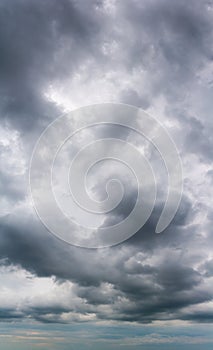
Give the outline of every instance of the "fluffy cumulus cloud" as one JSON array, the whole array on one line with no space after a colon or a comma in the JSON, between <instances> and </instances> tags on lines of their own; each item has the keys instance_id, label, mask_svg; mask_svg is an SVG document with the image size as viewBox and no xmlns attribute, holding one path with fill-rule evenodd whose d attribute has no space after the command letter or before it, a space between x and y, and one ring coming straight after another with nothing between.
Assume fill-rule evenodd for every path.
<instances>
[{"instance_id":1,"label":"fluffy cumulus cloud","mask_svg":"<svg viewBox=\"0 0 213 350\"><path fill-rule=\"evenodd\" d=\"M61 0L32 1L20 0L8 1L2 0L0 6L0 76L0 158L1 162L0 179L1 202L0 235L1 278L0 295L0 317L2 321L27 320L49 323L92 322L96 323L125 321L130 323L157 324L168 322L184 324L189 322L208 323L213 321L213 303L212 204L213 192L212 188L213 130L212 116L213 48L213 1L126 0L122 1L107 0L81 1ZM113 137L130 141L143 148L153 164L156 173L160 174L158 200L151 216L147 222L132 238L114 247L101 249L85 249L69 245L49 233L39 221L31 204L28 181L30 159L33 147L44 128L60 114L78 107L101 102L120 102L141 107L156 118L166 127L176 144L182 158L184 184L183 195L179 210L168 228L160 235L155 234L155 229L162 207L165 183L161 181L164 174L161 160L156 157L155 150L148 147L145 139L139 142L135 133L127 133L123 127L115 129L100 127L79 136L72 145L77 151L85 141L103 137ZM101 224L108 225L116 223L130 212L135 202L135 186L129 182L128 175L122 167L120 173L127 193L122 203L102 220ZM101 172L103 181L117 173L117 166L112 163L97 170L96 174L91 174L91 187L95 196L102 198L105 192L97 174ZM123 346L138 346L155 342L165 342L163 336L149 334L144 338L137 334L132 341L128 336L118 343ZM190 339L184 336L183 343L190 343ZM174 338L168 338L167 343L177 342Z\"/></svg>"}]
</instances>

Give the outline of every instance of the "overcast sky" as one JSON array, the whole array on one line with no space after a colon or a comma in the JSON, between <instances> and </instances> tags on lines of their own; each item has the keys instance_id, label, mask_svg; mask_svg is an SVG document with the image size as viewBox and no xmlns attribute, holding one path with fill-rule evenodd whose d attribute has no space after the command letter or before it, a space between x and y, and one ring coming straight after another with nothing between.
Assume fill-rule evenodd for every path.
<instances>
[{"instance_id":1,"label":"overcast sky","mask_svg":"<svg viewBox=\"0 0 213 350\"><path fill-rule=\"evenodd\" d=\"M213 2L209 0L72 0L0 0L0 192L0 340L2 350L37 349L104 349L108 350L120 348L128 349L212 349L213 295L213 236L212 232L213 210L213 44ZM29 163L34 145L43 130L62 113L90 104L108 102L131 104L141 108L152 115L166 128L175 142L182 161L184 190L179 209L173 221L163 233L156 235L155 228L165 197L165 183L162 163L152 148L148 148L145 140L138 141L137 136L127 134L124 129L96 128L89 134L81 134L73 143L73 147L79 148L81 144L96 137L116 137L123 140L130 140L139 147L145 148L158 178L158 199L152 214L143 228L127 241L114 247L94 250L75 247L65 243L47 231L36 215L29 195ZM112 164L97 170L91 181L96 196L103 196L101 178L106 180L108 175L120 174L127 192L122 204L104 218L104 225L115 223L126 216L134 205L135 187L129 181L124 169Z\"/></svg>"}]
</instances>

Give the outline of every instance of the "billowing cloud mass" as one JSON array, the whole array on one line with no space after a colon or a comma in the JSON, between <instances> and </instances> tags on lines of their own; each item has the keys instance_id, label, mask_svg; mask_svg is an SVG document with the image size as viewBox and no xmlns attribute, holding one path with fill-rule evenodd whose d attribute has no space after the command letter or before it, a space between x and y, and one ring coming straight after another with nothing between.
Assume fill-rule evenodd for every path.
<instances>
[{"instance_id":1,"label":"billowing cloud mass","mask_svg":"<svg viewBox=\"0 0 213 350\"><path fill-rule=\"evenodd\" d=\"M2 0L0 6L0 118L0 158L1 162L0 179L1 200L0 237L1 276L0 297L0 317L2 321L27 320L49 323L92 322L122 322L152 324L168 322L185 322L208 323L213 321L213 255L212 251L213 187L213 121L212 117L213 105L212 93L213 81L213 1L127 0L103 0L86 1L56 0L36 1L18 0L10 1ZM164 175L162 162L153 149L148 147L145 140L139 144L136 136L128 134L125 129L94 128L91 135L82 135L73 147L78 148L82 141L99 137L116 137L130 140L138 146L144 147L156 173L160 173L158 181L158 199L152 215L143 228L127 241L112 248L96 249L84 249L69 245L50 234L39 221L31 204L28 181L30 156L36 141L46 126L62 113L82 106L103 102L114 102L130 104L140 107L155 117L166 127L176 144L182 160L184 184L183 195L179 210L169 227L159 235L154 232L165 198L166 181L161 182ZM104 218L104 225L116 223L130 212L135 200L135 188L123 173L123 179L127 192L123 202ZM103 189L97 172L92 179L93 190L96 196L103 196ZM117 171L114 166L103 168L103 179ZM135 338L136 345L141 345L142 340Z\"/></svg>"}]
</instances>

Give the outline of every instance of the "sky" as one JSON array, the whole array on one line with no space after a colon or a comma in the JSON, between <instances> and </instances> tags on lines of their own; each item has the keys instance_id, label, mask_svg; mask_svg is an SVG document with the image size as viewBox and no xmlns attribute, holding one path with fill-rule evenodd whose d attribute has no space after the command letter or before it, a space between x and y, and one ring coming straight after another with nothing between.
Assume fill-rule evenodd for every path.
<instances>
[{"instance_id":1,"label":"sky","mask_svg":"<svg viewBox=\"0 0 213 350\"><path fill-rule=\"evenodd\" d=\"M209 0L90 0L11 0L0 0L0 7L0 239L0 350L39 349L123 349L178 350L212 349L213 339L213 237L212 232L213 210L213 115L213 2ZM94 199L103 199L106 195L105 183L111 178L118 177L122 183L125 195L117 207L98 218L74 209L64 195L64 180L67 173L66 161L88 143L97 139L111 138L133 144L152 164L158 187L155 206L147 222L127 240L112 247L93 249L78 247L60 239L47 230L37 215L32 202L29 183L30 160L36 143L42 132L60 116L85 106L105 103L131 105L142 109L157 120L167 131L175 143L182 163L183 181L183 193L178 211L168 227L158 235L154 232L165 201L168 183L166 170L161 157L150 142L121 126L100 125L77 133L55 164L54 190L64 210L71 209L70 216L101 228L117 224L131 212L137 197L137 187L130 171L122 164L103 162L88 173L88 188ZM79 226L71 232L77 237L84 237L84 229ZM107 152L114 150L121 155L122 151L118 146L108 148ZM35 181L41 184L40 167ZM80 121L83 115L76 113Z\"/></svg>"}]
</instances>

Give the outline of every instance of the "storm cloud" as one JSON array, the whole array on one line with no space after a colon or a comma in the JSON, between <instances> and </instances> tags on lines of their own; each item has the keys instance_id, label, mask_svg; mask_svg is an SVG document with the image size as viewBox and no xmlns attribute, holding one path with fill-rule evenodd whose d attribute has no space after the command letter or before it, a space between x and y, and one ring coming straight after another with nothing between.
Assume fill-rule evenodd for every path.
<instances>
[{"instance_id":1,"label":"storm cloud","mask_svg":"<svg viewBox=\"0 0 213 350\"><path fill-rule=\"evenodd\" d=\"M63 323L93 321L137 322L147 324L159 321L169 321L212 322L213 313L212 286L213 281L212 230L212 168L213 150L212 97L213 51L212 47L213 31L213 5L211 1L178 1L160 0L88 1L27 1L23 0L7 1L2 0L0 6L0 128L1 134L0 149L1 155L0 188L1 192L0 249L1 265L0 320L31 319L47 323ZM150 218L141 230L128 240L112 248L96 249L79 248L66 244L47 231L36 216L29 198L28 172L31 153L37 139L48 124L64 112L82 106L106 101L130 104L143 108L166 126L177 145L183 163L184 191L179 210L169 227L158 236L155 232L156 224L163 207L165 183L160 183L157 203ZM125 200L104 219L104 226L114 223L125 217L134 204L135 186L129 186ZM96 128L91 137L103 136L138 140L121 128L115 130ZM160 173L161 166L152 148L147 151L156 169ZM103 195L99 180L92 189L99 196Z\"/></svg>"}]
</instances>

